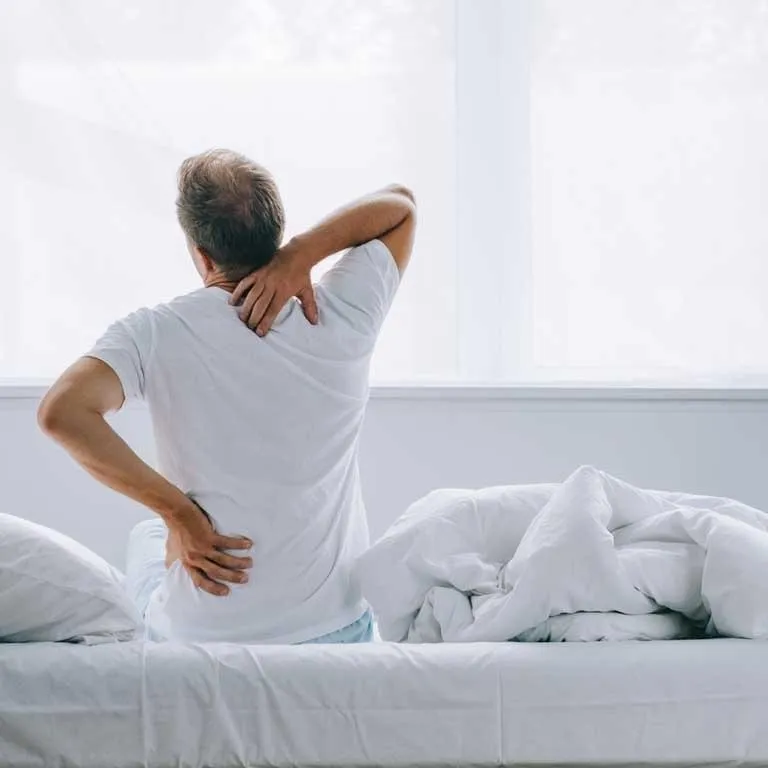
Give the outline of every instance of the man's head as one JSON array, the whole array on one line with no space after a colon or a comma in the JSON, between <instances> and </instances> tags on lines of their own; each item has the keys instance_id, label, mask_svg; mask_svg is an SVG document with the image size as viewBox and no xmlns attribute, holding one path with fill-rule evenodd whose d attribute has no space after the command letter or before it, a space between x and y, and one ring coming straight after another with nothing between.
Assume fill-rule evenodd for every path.
<instances>
[{"instance_id":1,"label":"man's head","mask_svg":"<svg viewBox=\"0 0 768 768\"><path fill-rule=\"evenodd\" d=\"M214 270L228 279L236 280L265 265L272 259L281 243L284 225L284 210L276 183L267 170L238 153L222 149L214 149L186 159L179 168L178 179L177 215L199 273L204 279Z\"/></svg>"}]
</instances>

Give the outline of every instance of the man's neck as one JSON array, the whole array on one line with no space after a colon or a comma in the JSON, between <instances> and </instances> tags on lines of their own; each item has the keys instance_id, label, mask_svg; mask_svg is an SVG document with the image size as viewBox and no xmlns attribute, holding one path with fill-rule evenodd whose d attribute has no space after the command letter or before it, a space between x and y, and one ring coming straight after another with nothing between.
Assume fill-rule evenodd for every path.
<instances>
[{"instance_id":1,"label":"man's neck","mask_svg":"<svg viewBox=\"0 0 768 768\"><path fill-rule=\"evenodd\" d=\"M217 287L231 293L238 283L238 281L234 281L221 275L214 274L207 277L203 280L205 288L212 287Z\"/></svg>"}]
</instances>

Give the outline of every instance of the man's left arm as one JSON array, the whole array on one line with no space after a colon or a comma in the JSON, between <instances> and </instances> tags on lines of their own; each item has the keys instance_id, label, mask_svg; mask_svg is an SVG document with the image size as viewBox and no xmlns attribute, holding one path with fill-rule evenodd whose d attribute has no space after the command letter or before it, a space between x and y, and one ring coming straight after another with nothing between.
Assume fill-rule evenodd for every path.
<instances>
[{"instance_id":1,"label":"man's left arm","mask_svg":"<svg viewBox=\"0 0 768 768\"><path fill-rule=\"evenodd\" d=\"M190 500L178 489L140 459L104 418L109 413L119 410L124 401L123 390L119 378L107 364L94 358L83 357L68 369L55 383L44 397L38 409L38 422L45 433L62 445L79 464L98 480L113 489L152 509L167 522Z\"/></svg>"},{"instance_id":2,"label":"man's left arm","mask_svg":"<svg viewBox=\"0 0 768 768\"><path fill-rule=\"evenodd\" d=\"M240 582L246 580L242 569L250 567L250 559L235 557L222 551L226 549L246 549L251 543L242 538L220 536L213 529L206 516L188 496L143 461L112 428L105 418L108 413L118 410L123 404L124 394L120 379L110 366L98 359L83 357L68 369L51 388L39 406L38 421L43 431L66 449L77 462L100 482L153 510L162 518L179 541L182 560L197 586L213 594L222 595L230 591L221 581Z\"/></svg>"}]
</instances>

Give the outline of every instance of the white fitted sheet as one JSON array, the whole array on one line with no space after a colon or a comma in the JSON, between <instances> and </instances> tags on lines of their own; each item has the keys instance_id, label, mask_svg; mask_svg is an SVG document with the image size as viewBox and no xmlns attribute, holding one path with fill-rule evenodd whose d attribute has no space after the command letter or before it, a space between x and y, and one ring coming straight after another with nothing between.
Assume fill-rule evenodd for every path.
<instances>
[{"instance_id":1,"label":"white fitted sheet","mask_svg":"<svg viewBox=\"0 0 768 768\"><path fill-rule=\"evenodd\" d=\"M131 643L86 647L48 644L0 645L0 764L27 767L209 766L213 768L249 765L522 765L536 763L567 765L768 765L768 645L757 641L719 640L566 644L476 644L321 646L258 646Z\"/></svg>"}]
</instances>

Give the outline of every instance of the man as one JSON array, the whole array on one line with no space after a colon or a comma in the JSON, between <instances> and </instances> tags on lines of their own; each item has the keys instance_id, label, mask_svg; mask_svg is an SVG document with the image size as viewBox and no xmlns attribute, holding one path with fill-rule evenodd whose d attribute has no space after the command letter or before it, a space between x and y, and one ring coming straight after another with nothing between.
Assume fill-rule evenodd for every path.
<instances>
[{"instance_id":1,"label":"man","mask_svg":"<svg viewBox=\"0 0 768 768\"><path fill-rule=\"evenodd\" d=\"M283 643L370 640L370 614L350 571L354 560L369 544L357 463L358 439L368 395L368 368L375 341L412 251L416 211L411 193L397 185L350 203L280 249L285 215L275 181L265 169L233 151L215 150L187 159L180 168L177 213L194 263L205 287L152 309L143 308L111 326L93 349L65 372L46 395L39 409L39 425L98 480L151 509L161 519L136 526L129 547L127 582L144 612L150 637L182 640ZM157 444L159 473L145 464L113 430L104 416L134 397L148 402ZM313 288L309 270L322 259L351 247Z\"/></svg>"}]
</instances>

